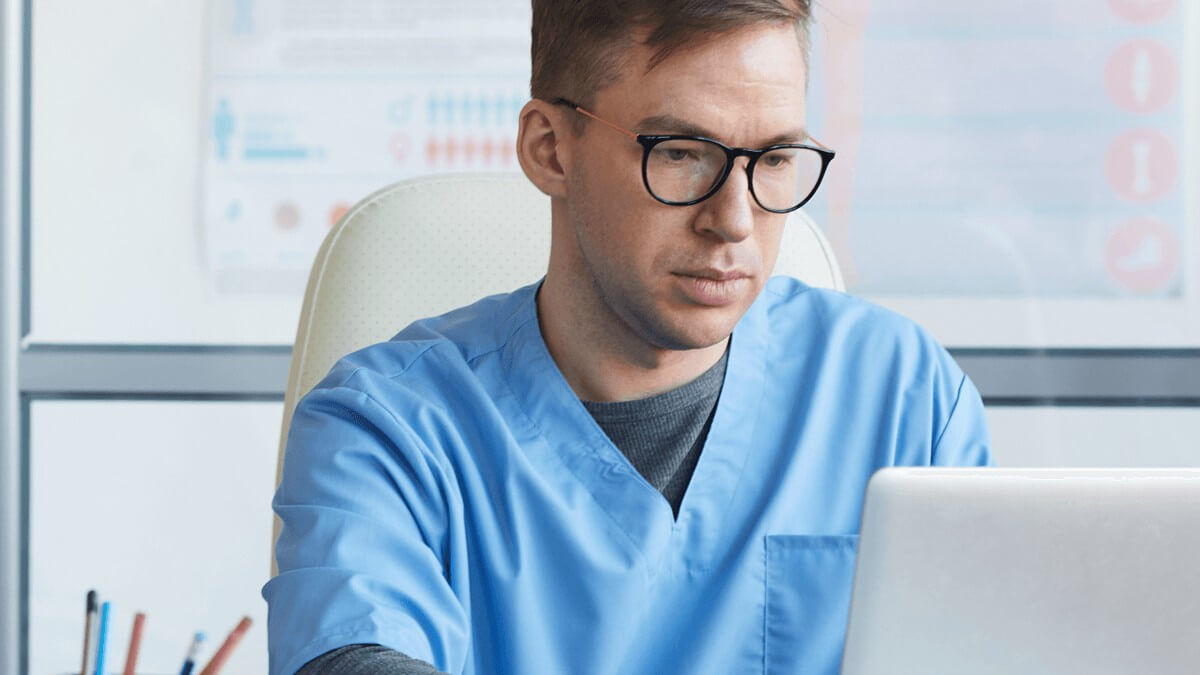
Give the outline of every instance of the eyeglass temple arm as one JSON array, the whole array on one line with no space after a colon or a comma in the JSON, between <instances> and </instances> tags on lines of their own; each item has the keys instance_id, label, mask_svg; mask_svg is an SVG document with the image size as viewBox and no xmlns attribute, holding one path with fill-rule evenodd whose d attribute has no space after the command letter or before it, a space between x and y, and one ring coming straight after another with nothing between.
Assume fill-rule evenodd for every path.
<instances>
[{"instance_id":1,"label":"eyeglass temple arm","mask_svg":"<svg viewBox=\"0 0 1200 675\"><path fill-rule=\"evenodd\" d=\"M636 141L638 137L636 133L601 118L580 106L566 99L561 98L554 100L554 103L565 105L582 114L621 133L626 136Z\"/></svg>"},{"instance_id":2,"label":"eyeglass temple arm","mask_svg":"<svg viewBox=\"0 0 1200 675\"><path fill-rule=\"evenodd\" d=\"M833 152L832 148L827 146L816 139L808 135L808 140L814 145L821 149L826 151Z\"/></svg>"}]
</instances>

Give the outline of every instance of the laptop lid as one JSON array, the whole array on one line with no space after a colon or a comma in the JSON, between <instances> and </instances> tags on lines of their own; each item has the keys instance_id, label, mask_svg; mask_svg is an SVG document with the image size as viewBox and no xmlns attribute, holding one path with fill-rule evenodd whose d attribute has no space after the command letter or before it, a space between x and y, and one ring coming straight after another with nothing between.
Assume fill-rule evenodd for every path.
<instances>
[{"instance_id":1,"label":"laptop lid","mask_svg":"<svg viewBox=\"0 0 1200 675\"><path fill-rule=\"evenodd\" d=\"M843 675L1109 674L1152 673L1160 675L1200 673L1200 470L1056 470L896 468L877 472L867 491L842 671Z\"/></svg>"}]
</instances>

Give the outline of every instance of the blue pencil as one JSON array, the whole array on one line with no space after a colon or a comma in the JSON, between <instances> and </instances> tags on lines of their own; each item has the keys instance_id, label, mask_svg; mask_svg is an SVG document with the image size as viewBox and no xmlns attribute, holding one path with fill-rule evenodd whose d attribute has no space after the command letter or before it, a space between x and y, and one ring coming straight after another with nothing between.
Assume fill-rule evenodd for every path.
<instances>
[{"instance_id":1,"label":"blue pencil","mask_svg":"<svg viewBox=\"0 0 1200 675\"><path fill-rule=\"evenodd\" d=\"M100 622L97 641L97 651L95 675L104 675L104 669L110 608L110 602L106 601L101 604L100 618Z\"/></svg>"},{"instance_id":2,"label":"blue pencil","mask_svg":"<svg viewBox=\"0 0 1200 675\"><path fill-rule=\"evenodd\" d=\"M205 639L205 634L202 632L196 632L179 675L190 675L195 665L195 662L201 645Z\"/></svg>"}]
</instances>

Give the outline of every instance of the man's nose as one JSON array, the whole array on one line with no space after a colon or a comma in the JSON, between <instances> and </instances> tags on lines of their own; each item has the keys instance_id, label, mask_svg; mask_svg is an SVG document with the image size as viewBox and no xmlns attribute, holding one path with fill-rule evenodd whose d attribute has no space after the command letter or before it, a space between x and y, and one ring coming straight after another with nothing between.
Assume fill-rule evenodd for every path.
<instances>
[{"instance_id":1,"label":"man's nose","mask_svg":"<svg viewBox=\"0 0 1200 675\"><path fill-rule=\"evenodd\" d=\"M702 210L696 220L695 227L698 232L718 237L724 241L733 242L744 240L752 234L754 227L754 213L757 206L749 189L749 177L747 171L748 159L740 156L735 161L729 175L724 183L715 194L700 204Z\"/></svg>"}]
</instances>

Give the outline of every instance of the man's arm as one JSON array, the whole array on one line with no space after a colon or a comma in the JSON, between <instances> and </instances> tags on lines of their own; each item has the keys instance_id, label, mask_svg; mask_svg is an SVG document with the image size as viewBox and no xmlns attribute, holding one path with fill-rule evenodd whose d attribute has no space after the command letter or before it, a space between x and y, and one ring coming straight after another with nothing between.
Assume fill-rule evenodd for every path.
<instances>
[{"instance_id":1,"label":"man's arm","mask_svg":"<svg viewBox=\"0 0 1200 675\"><path fill-rule=\"evenodd\" d=\"M296 675L447 675L426 662L411 658L403 654L379 645L358 644L346 646L326 653L308 662Z\"/></svg>"},{"instance_id":2,"label":"man's arm","mask_svg":"<svg viewBox=\"0 0 1200 675\"><path fill-rule=\"evenodd\" d=\"M984 407L980 394L971 381L955 367L952 372L958 377L957 387L946 387L947 394L953 393L953 397L947 396L944 405L948 410L948 416L933 444L931 462L935 466L987 466L991 464L991 441Z\"/></svg>"},{"instance_id":3,"label":"man's arm","mask_svg":"<svg viewBox=\"0 0 1200 675\"><path fill-rule=\"evenodd\" d=\"M461 515L461 498L447 464L403 418L419 403L381 375L360 371L345 378L352 386L319 387L302 400L293 416L281 483L273 504L283 524L276 550L280 573L263 588L269 608L270 673L291 675L305 663L337 648L357 644L379 644L456 673L465 663L469 649L468 615L447 579L453 537L462 535L452 525ZM387 397L386 405L374 397Z\"/></svg>"}]
</instances>

